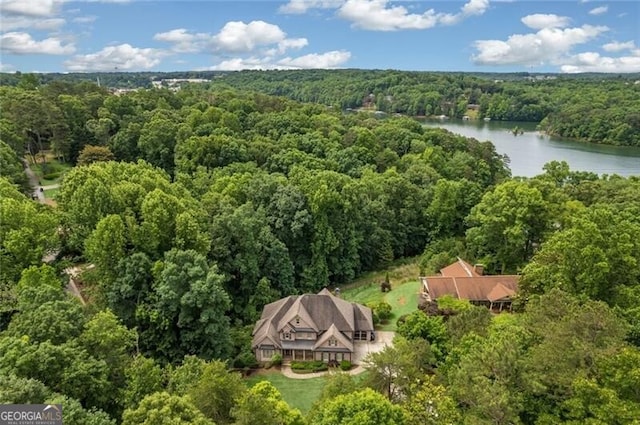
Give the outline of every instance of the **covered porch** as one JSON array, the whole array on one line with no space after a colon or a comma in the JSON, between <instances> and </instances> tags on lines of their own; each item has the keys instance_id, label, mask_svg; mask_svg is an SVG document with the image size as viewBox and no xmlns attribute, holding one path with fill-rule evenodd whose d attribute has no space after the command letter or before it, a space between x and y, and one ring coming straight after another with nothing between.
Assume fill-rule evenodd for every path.
<instances>
[{"instance_id":1,"label":"covered porch","mask_svg":"<svg viewBox=\"0 0 640 425\"><path fill-rule=\"evenodd\" d=\"M283 360L287 362L294 361L307 361L316 360L313 349L315 341L311 340L298 340L294 341L282 341L282 348L281 353Z\"/></svg>"}]
</instances>

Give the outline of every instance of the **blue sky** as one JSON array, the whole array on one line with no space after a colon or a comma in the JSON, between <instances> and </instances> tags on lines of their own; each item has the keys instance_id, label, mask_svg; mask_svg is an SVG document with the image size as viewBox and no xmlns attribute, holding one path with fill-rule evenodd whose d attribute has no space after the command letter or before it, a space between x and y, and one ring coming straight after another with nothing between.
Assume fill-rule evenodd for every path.
<instances>
[{"instance_id":1,"label":"blue sky","mask_svg":"<svg viewBox=\"0 0 640 425\"><path fill-rule=\"evenodd\" d=\"M0 0L0 70L30 72L145 71L335 68L393 69L426 71L535 72L640 72L640 1L558 0L554 1L484 0L447 1L335 0L244 1L112 0Z\"/></svg>"}]
</instances>

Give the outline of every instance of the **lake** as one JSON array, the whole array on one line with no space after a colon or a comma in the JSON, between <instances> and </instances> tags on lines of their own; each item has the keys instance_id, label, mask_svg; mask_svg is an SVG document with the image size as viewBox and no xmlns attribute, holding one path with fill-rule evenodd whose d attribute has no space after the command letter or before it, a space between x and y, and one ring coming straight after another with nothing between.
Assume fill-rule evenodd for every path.
<instances>
[{"instance_id":1,"label":"lake","mask_svg":"<svg viewBox=\"0 0 640 425\"><path fill-rule=\"evenodd\" d=\"M452 132L483 141L489 140L495 145L497 152L507 155L510 159L510 166L513 176L520 176L531 177L543 173L542 167L545 163L555 160L567 162L573 171L590 171L599 174L617 174L623 176L640 175L640 148L603 145L579 142L545 135L536 130L536 123L508 122L495 122L452 120L420 120L427 126L444 128ZM523 134L515 135L510 131L516 126L524 130Z\"/></svg>"}]
</instances>

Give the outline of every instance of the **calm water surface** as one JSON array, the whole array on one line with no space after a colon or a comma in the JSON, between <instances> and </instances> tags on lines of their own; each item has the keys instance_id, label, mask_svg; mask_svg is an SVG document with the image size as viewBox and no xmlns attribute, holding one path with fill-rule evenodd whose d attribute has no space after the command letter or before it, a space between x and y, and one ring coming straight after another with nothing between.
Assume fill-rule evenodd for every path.
<instances>
[{"instance_id":1,"label":"calm water surface","mask_svg":"<svg viewBox=\"0 0 640 425\"><path fill-rule=\"evenodd\" d=\"M542 165L553 160L566 161L573 171L589 171L601 174L617 174L623 176L640 175L640 148L600 145L573 141L556 137L546 136L535 130L536 123L470 121L454 120L424 120L423 123L428 126L444 128L452 132L477 139L481 141L489 140L495 145L497 152L507 155L510 159L510 166L513 176L521 176L530 177L543 173ZM524 130L523 134L514 136L511 131L516 125Z\"/></svg>"}]
</instances>

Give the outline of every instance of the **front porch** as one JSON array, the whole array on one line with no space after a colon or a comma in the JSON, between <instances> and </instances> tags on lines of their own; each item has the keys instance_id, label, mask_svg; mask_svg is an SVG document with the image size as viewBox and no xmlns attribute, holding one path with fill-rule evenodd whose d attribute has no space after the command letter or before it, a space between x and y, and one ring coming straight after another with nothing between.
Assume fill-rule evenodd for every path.
<instances>
[{"instance_id":1,"label":"front porch","mask_svg":"<svg viewBox=\"0 0 640 425\"><path fill-rule=\"evenodd\" d=\"M282 349L282 357L283 363L288 363L292 361L323 361L327 363L331 361L335 361L339 362L343 360L352 361L352 353L348 352L328 351L315 351L303 349Z\"/></svg>"}]
</instances>

